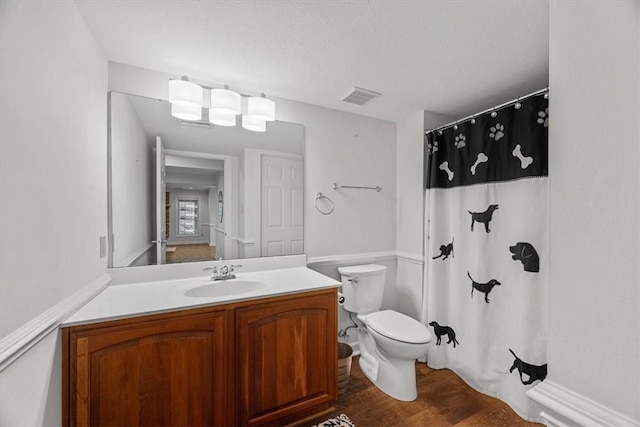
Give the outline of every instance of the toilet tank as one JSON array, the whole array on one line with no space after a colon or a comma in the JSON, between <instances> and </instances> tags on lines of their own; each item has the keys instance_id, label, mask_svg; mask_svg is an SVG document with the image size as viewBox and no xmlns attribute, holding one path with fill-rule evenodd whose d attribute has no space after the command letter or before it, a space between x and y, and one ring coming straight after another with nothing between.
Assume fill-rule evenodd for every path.
<instances>
[{"instance_id":1,"label":"toilet tank","mask_svg":"<svg viewBox=\"0 0 640 427\"><path fill-rule=\"evenodd\" d=\"M337 271L341 274L342 288L342 292L345 299L344 304L344 308L352 313L364 314L380 310L382 304L382 300L384 289L386 266L373 264L339 267Z\"/></svg>"}]
</instances>

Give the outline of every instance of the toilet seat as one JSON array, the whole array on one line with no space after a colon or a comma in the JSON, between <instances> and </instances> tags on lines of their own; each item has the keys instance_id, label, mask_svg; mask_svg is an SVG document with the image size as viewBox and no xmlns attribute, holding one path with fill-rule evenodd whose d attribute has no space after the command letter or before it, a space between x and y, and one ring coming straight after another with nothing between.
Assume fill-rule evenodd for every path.
<instances>
[{"instance_id":1,"label":"toilet seat","mask_svg":"<svg viewBox=\"0 0 640 427\"><path fill-rule=\"evenodd\" d=\"M414 319L403 314L392 310L385 310L366 315L366 322L367 326L379 334L395 341L413 344L424 344L432 341L432 336L429 330L422 324Z\"/></svg>"}]
</instances>

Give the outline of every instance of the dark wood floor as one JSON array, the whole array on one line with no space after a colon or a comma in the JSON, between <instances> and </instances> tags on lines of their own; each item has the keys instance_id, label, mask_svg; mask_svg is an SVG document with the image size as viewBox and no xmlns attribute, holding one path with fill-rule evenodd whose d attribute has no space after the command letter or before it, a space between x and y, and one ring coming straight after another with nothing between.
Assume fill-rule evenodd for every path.
<instances>
[{"instance_id":1,"label":"dark wood floor","mask_svg":"<svg viewBox=\"0 0 640 427\"><path fill-rule=\"evenodd\" d=\"M335 411L304 424L310 426L342 413L346 414L357 427L384 426L422 426L437 427L460 426L507 426L511 427L526 426L542 426L542 424L532 423L522 419L502 401L482 394L471 388L454 373L448 369L434 370L421 363L416 363L418 399L412 402L401 402L391 398L375 387L362 373L358 364L358 358L354 356L348 391L340 397L335 404Z\"/></svg>"}]
</instances>

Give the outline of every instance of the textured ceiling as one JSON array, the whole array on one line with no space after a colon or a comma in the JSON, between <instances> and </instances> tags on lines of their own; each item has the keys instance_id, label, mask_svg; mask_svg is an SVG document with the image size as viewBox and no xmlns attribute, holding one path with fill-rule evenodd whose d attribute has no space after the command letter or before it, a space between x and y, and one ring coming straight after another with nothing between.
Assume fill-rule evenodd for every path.
<instances>
[{"instance_id":1,"label":"textured ceiling","mask_svg":"<svg viewBox=\"0 0 640 427\"><path fill-rule=\"evenodd\" d=\"M227 84L238 90L270 95L379 118L396 121L419 109L457 117L466 115L547 86L548 80L548 1L505 0L491 1L356 1L311 1L289 0L257 1L166 1L76 0L78 7L109 60L219 84ZM355 85L381 93L381 97L362 107L341 102Z\"/></svg>"}]
</instances>

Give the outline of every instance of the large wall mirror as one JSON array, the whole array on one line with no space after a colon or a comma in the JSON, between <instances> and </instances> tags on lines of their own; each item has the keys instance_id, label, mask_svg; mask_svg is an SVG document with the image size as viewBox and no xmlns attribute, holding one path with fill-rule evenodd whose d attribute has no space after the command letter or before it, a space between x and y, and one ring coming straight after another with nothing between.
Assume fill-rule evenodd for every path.
<instances>
[{"instance_id":1,"label":"large wall mirror","mask_svg":"<svg viewBox=\"0 0 640 427\"><path fill-rule=\"evenodd\" d=\"M177 119L171 115L171 105L166 101L115 92L111 92L109 124L109 230L110 236L109 267L121 267L298 254L303 253L303 172L304 130L303 125L276 121L268 123L266 132L252 132L239 126L224 127L208 124L205 108L204 121L188 122Z\"/></svg>"}]
</instances>

